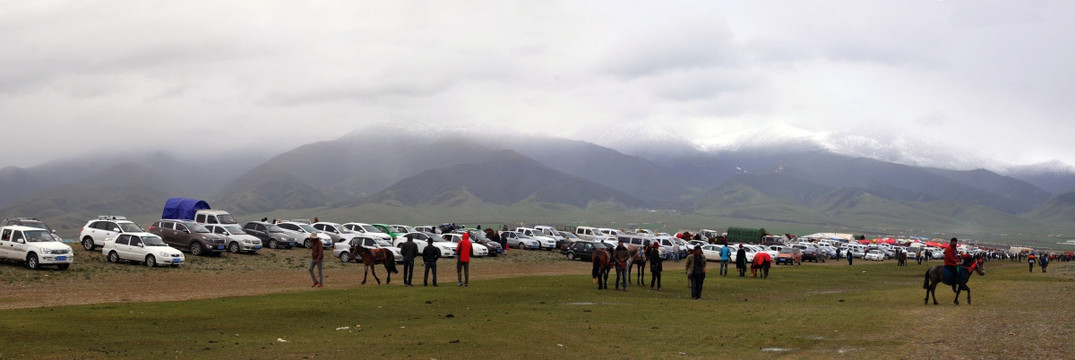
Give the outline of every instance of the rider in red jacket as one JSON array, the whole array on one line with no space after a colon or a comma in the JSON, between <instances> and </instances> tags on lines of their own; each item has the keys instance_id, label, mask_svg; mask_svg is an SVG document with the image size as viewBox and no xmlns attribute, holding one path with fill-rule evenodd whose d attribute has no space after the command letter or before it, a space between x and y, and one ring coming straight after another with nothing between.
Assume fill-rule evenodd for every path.
<instances>
[{"instance_id":1,"label":"rider in red jacket","mask_svg":"<svg viewBox=\"0 0 1075 360\"><path fill-rule=\"evenodd\" d=\"M952 238L948 247L944 251L944 265L947 270L952 274L954 279L956 283L959 283L961 279L957 270L957 267L959 263L959 259L956 254L957 242L957 238ZM953 289L955 292L955 285L953 285Z\"/></svg>"}]
</instances>

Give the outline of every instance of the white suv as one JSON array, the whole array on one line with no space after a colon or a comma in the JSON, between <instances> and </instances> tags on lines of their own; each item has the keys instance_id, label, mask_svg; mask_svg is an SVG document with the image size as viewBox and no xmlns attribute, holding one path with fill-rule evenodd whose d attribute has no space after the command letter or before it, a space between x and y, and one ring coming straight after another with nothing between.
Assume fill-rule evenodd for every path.
<instances>
[{"instance_id":1,"label":"white suv","mask_svg":"<svg viewBox=\"0 0 1075 360\"><path fill-rule=\"evenodd\" d=\"M79 238L84 249L91 251L96 247L103 246L106 239L115 238L118 234L133 232L146 232L141 227L122 216L106 215L99 215L97 219L88 221L85 226L82 227Z\"/></svg>"},{"instance_id":2,"label":"white suv","mask_svg":"<svg viewBox=\"0 0 1075 360\"><path fill-rule=\"evenodd\" d=\"M20 262L25 262L30 269L37 269L45 265L55 265L61 270L65 270L73 263L74 253L70 246L57 241L48 230L33 227L21 226L7 226L0 229L0 258Z\"/></svg>"}]
</instances>

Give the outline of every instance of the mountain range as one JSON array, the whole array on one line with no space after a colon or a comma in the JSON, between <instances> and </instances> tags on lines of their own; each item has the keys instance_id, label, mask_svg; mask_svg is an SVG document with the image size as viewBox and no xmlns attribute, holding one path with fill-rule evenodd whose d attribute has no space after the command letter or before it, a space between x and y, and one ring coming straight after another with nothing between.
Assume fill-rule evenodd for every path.
<instances>
[{"instance_id":1,"label":"mountain range","mask_svg":"<svg viewBox=\"0 0 1075 360\"><path fill-rule=\"evenodd\" d=\"M577 222L620 224L625 217L682 228L716 227L743 224L771 224L765 227L804 231L841 229L864 234L959 235L1005 242L1036 241L1042 245L1075 233L1075 170L1056 165L1013 168L1009 171L941 169L859 157L810 146L766 146L708 151L689 147L664 134L643 138L620 151L590 142L543 136L444 131L416 131L382 126L359 130L332 140L307 144L279 154L223 154L213 159L193 159L163 152L146 154L92 155L25 168L0 168L0 215L42 217L66 237L74 236L87 219L98 214L123 214L149 222L169 197L199 197L242 218L292 213L360 214L366 222L406 213L437 214L444 217L414 221L447 222L462 214L489 222L535 221L562 221L567 213L580 218ZM618 143L632 141L620 133Z\"/></svg>"}]
</instances>

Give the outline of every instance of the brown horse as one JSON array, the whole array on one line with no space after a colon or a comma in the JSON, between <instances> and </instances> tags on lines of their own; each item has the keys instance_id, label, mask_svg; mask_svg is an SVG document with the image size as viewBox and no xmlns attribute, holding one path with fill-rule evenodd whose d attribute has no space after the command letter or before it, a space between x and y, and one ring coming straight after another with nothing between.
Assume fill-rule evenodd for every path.
<instances>
[{"instance_id":1,"label":"brown horse","mask_svg":"<svg viewBox=\"0 0 1075 360\"><path fill-rule=\"evenodd\" d=\"M937 265L932 267L926 272L923 287L926 291L926 296L923 303L927 305L932 293L934 305L938 305L935 294L935 290L938 284L943 282L944 284L954 286L958 285L955 292L956 294L954 304L959 305L958 299L961 292L966 289L967 295L967 303L971 304L971 295L969 287L966 284L969 280L973 272L977 272L981 276L985 276L984 261L981 259L966 261L962 267L964 271L957 284L956 275L943 277L945 269L943 265Z\"/></svg>"},{"instance_id":2,"label":"brown horse","mask_svg":"<svg viewBox=\"0 0 1075 360\"><path fill-rule=\"evenodd\" d=\"M364 267L364 274L362 284L366 283L368 274L371 273L379 285L381 281L376 274L375 265L382 263L387 274L386 284L390 284L392 273L398 273L395 264L394 254L389 250L381 248L370 249L360 246L353 246L350 251L351 257L357 261L360 257Z\"/></svg>"},{"instance_id":3,"label":"brown horse","mask_svg":"<svg viewBox=\"0 0 1075 360\"><path fill-rule=\"evenodd\" d=\"M629 246L628 249L631 255L628 265L628 276L632 275L632 269L637 266L637 278L636 282L638 285L645 286L645 266L648 259L645 254L645 247L641 247Z\"/></svg>"},{"instance_id":4,"label":"brown horse","mask_svg":"<svg viewBox=\"0 0 1075 360\"><path fill-rule=\"evenodd\" d=\"M607 289L607 282L612 265L610 252L602 246L593 253L592 258L593 265L592 276L595 282L599 285L599 289Z\"/></svg>"}]
</instances>

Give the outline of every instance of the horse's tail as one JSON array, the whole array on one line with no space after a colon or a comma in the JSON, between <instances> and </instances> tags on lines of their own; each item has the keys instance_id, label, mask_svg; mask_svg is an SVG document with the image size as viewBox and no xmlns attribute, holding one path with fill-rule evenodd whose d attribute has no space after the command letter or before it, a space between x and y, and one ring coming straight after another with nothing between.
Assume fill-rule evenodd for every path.
<instances>
[{"instance_id":1,"label":"horse's tail","mask_svg":"<svg viewBox=\"0 0 1075 360\"><path fill-rule=\"evenodd\" d=\"M928 269L925 273L924 278L923 288L928 290L929 289L930 281L930 272Z\"/></svg>"},{"instance_id":2,"label":"horse's tail","mask_svg":"<svg viewBox=\"0 0 1075 360\"><path fill-rule=\"evenodd\" d=\"M394 253L388 250L384 250L384 264L386 271L393 273L399 273L395 265L395 260Z\"/></svg>"}]
</instances>

